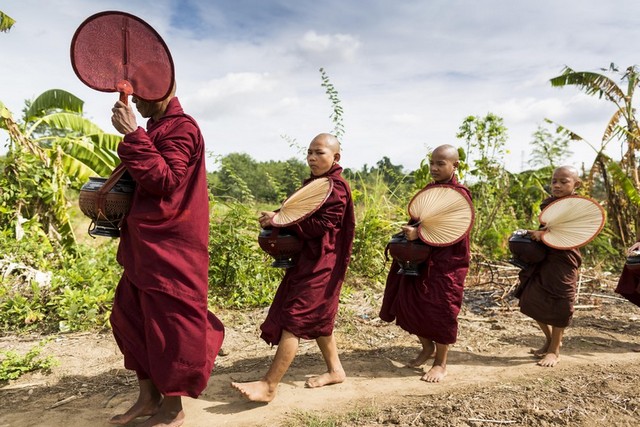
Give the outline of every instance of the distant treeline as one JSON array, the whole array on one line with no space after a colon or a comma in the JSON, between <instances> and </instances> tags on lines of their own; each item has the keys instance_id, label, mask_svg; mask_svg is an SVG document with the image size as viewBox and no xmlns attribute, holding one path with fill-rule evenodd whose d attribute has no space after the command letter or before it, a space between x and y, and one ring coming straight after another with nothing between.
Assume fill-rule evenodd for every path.
<instances>
[{"instance_id":1,"label":"distant treeline","mask_svg":"<svg viewBox=\"0 0 640 427\"><path fill-rule=\"evenodd\" d=\"M221 158L219 170L208 174L209 185L212 193L215 197L237 200L243 202L254 201L259 203L278 204L302 185L303 180L309 176L309 169L305 161L295 158L291 158L285 161L257 161L248 154L244 153L231 153ZM385 156L373 166L365 165L359 170L345 169L342 175L356 187L380 180L390 188L404 187L408 190L414 186L413 172L405 172L402 165L395 165Z\"/></svg>"}]
</instances>

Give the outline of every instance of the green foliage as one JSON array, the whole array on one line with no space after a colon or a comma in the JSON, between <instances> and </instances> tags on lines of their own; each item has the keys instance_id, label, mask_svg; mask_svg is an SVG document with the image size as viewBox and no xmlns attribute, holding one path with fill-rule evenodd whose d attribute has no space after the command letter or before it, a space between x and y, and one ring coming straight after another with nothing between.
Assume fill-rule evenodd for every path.
<instances>
[{"instance_id":1,"label":"green foliage","mask_svg":"<svg viewBox=\"0 0 640 427\"><path fill-rule=\"evenodd\" d=\"M557 87L572 85L589 95L593 95L612 103L614 112L605 125L599 149L573 132L562 129L571 139L585 142L596 151L596 158L590 170L587 186L591 187L596 174L600 174L603 188L607 197L607 209L618 245L629 246L635 237L639 235L640 225L639 216L640 206L627 196L634 194L629 186L631 183L636 192L640 190L640 178L638 170L637 150L640 146L640 127L635 116L636 109L634 99L635 91L640 83L640 75L637 65L632 65L621 71L613 62L608 67L601 69L600 73L588 71L576 71L566 66L561 74L549 80L552 86ZM604 155L605 148L613 141L620 141L623 154L618 164L621 173L606 165L611 163L611 159ZM620 192L621 186L625 190Z\"/></svg>"},{"instance_id":2,"label":"green foliage","mask_svg":"<svg viewBox=\"0 0 640 427\"><path fill-rule=\"evenodd\" d=\"M216 306L237 308L244 307L260 307L270 304L276 289L283 275L282 270L270 266L272 259L258 247L257 239L260 229L257 219L257 213L247 204L234 201L215 204L215 212L210 226L209 249L210 258L209 279L211 303Z\"/></svg>"},{"instance_id":3,"label":"green foliage","mask_svg":"<svg viewBox=\"0 0 640 427\"><path fill-rule=\"evenodd\" d=\"M467 145L466 153L473 161L469 171L470 181L467 185L473 194L474 205L476 214L472 234L472 243L475 251L480 251L493 258L505 257L507 251L505 236L518 227L516 219L510 215L512 211L508 197L511 190L509 175L504 167L505 143L507 139L507 129L503 126L503 119L489 112L485 117L470 116L465 119L459 129L457 137L464 140Z\"/></svg>"},{"instance_id":4,"label":"green foliage","mask_svg":"<svg viewBox=\"0 0 640 427\"><path fill-rule=\"evenodd\" d=\"M33 101L27 101L22 119L15 121L10 111L0 102L0 127L9 133L10 142L3 168L8 175L2 178L2 201L4 209L0 218L0 225L4 230L9 226L16 229L16 238L21 239L21 221L35 219L41 223L42 230L53 239L57 239L62 250L74 253L76 240L68 213L68 203L66 192L70 185L83 183L92 175L109 173L117 162L115 151L114 137L105 137L100 128L82 116L83 101L71 94L58 88L44 92Z\"/></svg>"},{"instance_id":5,"label":"green foliage","mask_svg":"<svg viewBox=\"0 0 640 427\"><path fill-rule=\"evenodd\" d=\"M6 254L0 259L0 272L2 276L0 283L0 327L6 331L32 330L42 332L62 332L106 328L116 285L122 270L115 260L116 241L106 241L98 247L79 245L75 255L71 256L42 243L43 235L27 233L19 242L4 235L0 236L0 253Z\"/></svg>"},{"instance_id":6,"label":"green foliage","mask_svg":"<svg viewBox=\"0 0 640 427\"><path fill-rule=\"evenodd\" d=\"M607 163L607 171L616 179L627 198L630 201L637 207L640 208L640 192L634 187L633 183L618 164L610 160Z\"/></svg>"},{"instance_id":7,"label":"green foliage","mask_svg":"<svg viewBox=\"0 0 640 427\"><path fill-rule=\"evenodd\" d=\"M220 158L221 167L218 171L209 173L209 182L211 183L213 196L246 202L254 200L265 203L281 203L285 197L299 188L302 182L309 174L308 167L302 162L293 158L286 161L279 161L257 162L248 154L232 153Z\"/></svg>"},{"instance_id":8,"label":"green foliage","mask_svg":"<svg viewBox=\"0 0 640 427\"><path fill-rule=\"evenodd\" d=\"M530 144L533 148L529 162L530 165L536 167L544 167L549 166L552 168L560 166L561 162L573 153L568 149L571 138L556 129L556 134L555 136L547 129L539 125L533 135L533 139Z\"/></svg>"},{"instance_id":9,"label":"green foliage","mask_svg":"<svg viewBox=\"0 0 640 427\"><path fill-rule=\"evenodd\" d=\"M321 86L324 87L331 103L332 107L332 112L330 117L334 124L334 129L332 133L340 140L344 134L343 115L343 109L337 91L331 82L324 68L319 68L322 80Z\"/></svg>"},{"instance_id":10,"label":"green foliage","mask_svg":"<svg viewBox=\"0 0 640 427\"><path fill-rule=\"evenodd\" d=\"M11 29L15 22L16 21L1 11L0 12L0 32L7 32Z\"/></svg>"},{"instance_id":11,"label":"green foliage","mask_svg":"<svg viewBox=\"0 0 640 427\"><path fill-rule=\"evenodd\" d=\"M12 230L14 239L20 240L28 228L31 233L44 235L49 240L48 245L71 252L75 250L75 238L67 210L68 206L65 193L66 187L66 176L56 169L47 166L36 156L24 150L18 148L9 152L6 157L0 160L0 167L3 172L0 176L0 230Z\"/></svg>"},{"instance_id":12,"label":"green foliage","mask_svg":"<svg viewBox=\"0 0 640 427\"><path fill-rule=\"evenodd\" d=\"M7 381L16 379L28 372L40 370L47 372L59 363L53 356L39 357L47 341L45 340L32 348L24 355L20 355L13 351L0 352L0 381Z\"/></svg>"},{"instance_id":13,"label":"green foliage","mask_svg":"<svg viewBox=\"0 0 640 427\"><path fill-rule=\"evenodd\" d=\"M370 279L382 284L387 273L386 268L389 264L385 262L384 253L386 245L392 235L399 231L400 225L407 222L407 211L399 208L398 199L405 199L405 194L398 195L391 192L384 180L384 174L378 173L374 182L367 182L362 176L358 175L356 180L353 184L352 193L356 212L356 226L352 252L352 258L349 269L351 275ZM397 217L401 218L399 223L394 223L393 220ZM404 203L408 203L407 199Z\"/></svg>"}]
</instances>

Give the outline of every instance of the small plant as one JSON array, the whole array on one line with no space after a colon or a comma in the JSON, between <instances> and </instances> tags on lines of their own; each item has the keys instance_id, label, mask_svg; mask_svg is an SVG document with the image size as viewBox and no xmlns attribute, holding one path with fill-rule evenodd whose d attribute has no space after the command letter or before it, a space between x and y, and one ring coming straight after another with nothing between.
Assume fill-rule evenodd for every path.
<instances>
[{"instance_id":1,"label":"small plant","mask_svg":"<svg viewBox=\"0 0 640 427\"><path fill-rule=\"evenodd\" d=\"M42 351L44 346L48 341L44 340L32 348L26 354L21 355L13 351L6 351L0 352L0 381L7 381L16 379L26 373L39 370L49 372L52 367L57 365L58 361L53 356L39 357Z\"/></svg>"}]
</instances>

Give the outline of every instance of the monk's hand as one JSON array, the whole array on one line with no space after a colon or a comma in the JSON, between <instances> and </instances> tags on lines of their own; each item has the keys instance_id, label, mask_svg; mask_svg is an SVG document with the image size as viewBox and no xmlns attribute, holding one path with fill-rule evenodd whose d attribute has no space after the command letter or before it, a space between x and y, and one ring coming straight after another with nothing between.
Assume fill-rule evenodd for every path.
<instances>
[{"instance_id":1,"label":"monk's hand","mask_svg":"<svg viewBox=\"0 0 640 427\"><path fill-rule=\"evenodd\" d=\"M419 238L418 232L418 228L414 226L407 225L403 225L405 226L402 226L402 230L405 235L406 239L410 241L415 240Z\"/></svg>"},{"instance_id":2,"label":"monk's hand","mask_svg":"<svg viewBox=\"0 0 640 427\"><path fill-rule=\"evenodd\" d=\"M635 253L636 251L640 251L640 242L635 242L628 250L628 255L636 255Z\"/></svg>"},{"instance_id":3,"label":"monk's hand","mask_svg":"<svg viewBox=\"0 0 640 427\"><path fill-rule=\"evenodd\" d=\"M544 231L542 230L531 230L527 233L530 238L535 241L541 241L542 236L544 233Z\"/></svg>"},{"instance_id":4,"label":"monk's hand","mask_svg":"<svg viewBox=\"0 0 640 427\"><path fill-rule=\"evenodd\" d=\"M129 105L126 105L122 102L118 100L112 109L112 115L111 120L114 127L117 131L123 134L127 134L135 131L138 127L135 115L132 109Z\"/></svg>"},{"instance_id":5,"label":"monk's hand","mask_svg":"<svg viewBox=\"0 0 640 427\"><path fill-rule=\"evenodd\" d=\"M261 212L260 213L260 217L258 218L259 224L260 222L261 227L265 228L266 227L271 226L271 220L276 213L274 212L263 211Z\"/></svg>"}]
</instances>

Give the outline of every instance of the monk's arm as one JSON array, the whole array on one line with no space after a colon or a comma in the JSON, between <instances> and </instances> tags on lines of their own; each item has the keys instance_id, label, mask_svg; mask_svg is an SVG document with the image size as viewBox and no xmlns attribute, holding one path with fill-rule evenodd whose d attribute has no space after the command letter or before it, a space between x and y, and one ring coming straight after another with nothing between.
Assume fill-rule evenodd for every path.
<instances>
[{"instance_id":1,"label":"monk's arm","mask_svg":"<svg viewBox=\"0 0 640 427\"><path fill-rule=\"evenodd\" d=\"M168 133L154 143L145 130L141 127L126 135L118 147L118 155L137 184L142 186L148 192L159 195L169 195L177 188L187 172L189 163L196 153L198 142L198 132L195 126L190 121L185 121L176 126Z\"/></svg>"},{"instance_id":2,"label":"monk's arm","mask_svg":"<svg viewBox=\"0 0 640 427\"><path fill-rule=\"evenodd\" d=\"M332 192L321 208L312 215L299 223L286 227L293 231L300 237L304 239L311 239L320 237L341 223L348 201L348 194L342 183L336 181Z\"/></svg>"}]
</instances>

